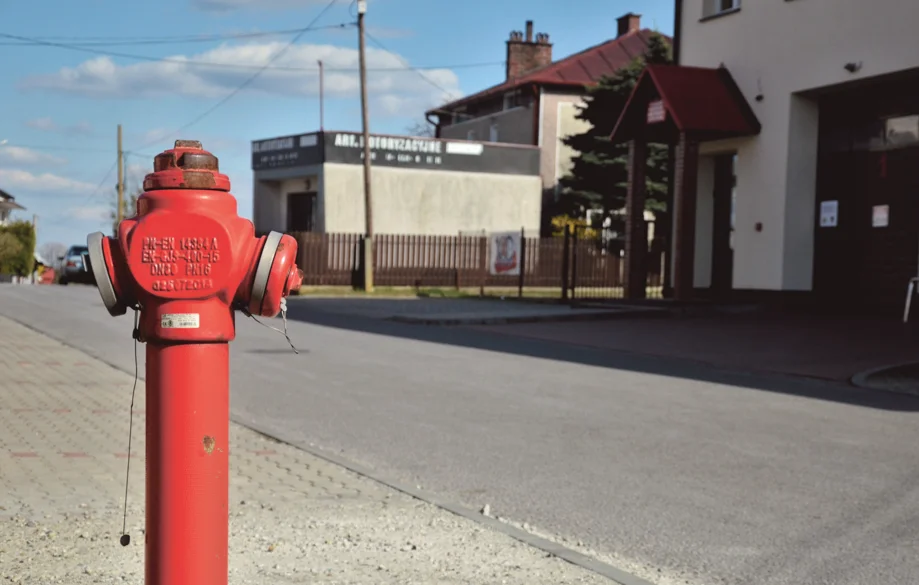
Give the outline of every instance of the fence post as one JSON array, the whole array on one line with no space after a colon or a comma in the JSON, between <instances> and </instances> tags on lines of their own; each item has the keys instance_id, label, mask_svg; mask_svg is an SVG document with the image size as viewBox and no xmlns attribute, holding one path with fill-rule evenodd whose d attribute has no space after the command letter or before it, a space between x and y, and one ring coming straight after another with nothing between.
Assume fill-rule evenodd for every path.
<instances>
[{"instance_id":1,"label":"fence post","mask_svg":"<svg viewBox=\"0 0 919 585\"><path fill-rule=\"evenodd\" d=\"M488 273L488 235L486 234L481 237L480 244L480 296L484 297L485 286Z\"/></svg>"},{"instance_id":2,"label":"fence post","mask_svg":"<svg viewBox=\"0 0 919 585\"><path fill-rule=\"evenodd\" d=\"M455 274L455 288L458 292L461 288L460 261L462 255L460 250L463 243L461 234L453 237L453 262Z\"/></svg>"},{"instance_id":3,"label":"fence post","mask_svg":"<svg viewBox=\"0 0 919 585\"><path fill-rule=\"evenodd\" d=\"M577 281L578 273L577 269L578 265L579 241L578 230L576 226L573 230L572 245L571 283L571 300L574 301L577 299L577 289L578 283Z\"/></svg>"},{"instance_id":4,"label":"fence post","mask_svg":"<svg viewBox=\"0 0 919 585\"><path fill-rule=\"evenodd\" d=\"M526 245L525 228L521 228L520 245L519 275L518 282L518 298L523 298L523 291L525 282L526 264Z\"/></svg>"},{"instance_id":5,"label":"fence post","mask_svg":"<svg viewBox=\"0 0 919 585\"><path fill-rule=\"evenodd\" d=\"M365 235L363 234L358 236L357 242L358 246L356 250L349 250L352 254L356 254L356 258L352 257L355 260L353 264L357 269L352 271L352 288L357 289L363 289L365 286L364 278L366 274L365 266L367 258L366 254L362 253L365 245Z\"/></svg>"},{"instance_id":6,"label":"fence post","mask_svg":"<svg viewBox=\"0 0 919 585\"><path fill-rule=\"evenodd\" d=\"M563 301L569 299L569 273L570 267L569 262L571 226L567 224L564 229L563 247L561 269L562 296L561 297Z\"/></svg>"}]
</instances>

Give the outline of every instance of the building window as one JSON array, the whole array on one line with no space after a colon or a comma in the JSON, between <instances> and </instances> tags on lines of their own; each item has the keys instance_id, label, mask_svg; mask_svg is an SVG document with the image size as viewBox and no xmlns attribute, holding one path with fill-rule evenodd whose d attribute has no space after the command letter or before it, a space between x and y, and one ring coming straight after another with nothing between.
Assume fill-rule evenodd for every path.
<instances>
[{"instance_id":1,"label":"building window","mask_svg":"<svg viewBox=\"0 0 919 585\"><path fill-rule=\"evenodd\" d=\"M489 130L489 142L498 142L499 131L498 124L492 123Z\"/></svg>"},{"instance_id":2,"label":"building window","mask_svg":"<svg viewBox=\"0 0 919 585\"><path fill-rule=\"evenodd\" d=\"M503 109L508 110L513 108L517 106L517 96L516 92L508 92L504 94Z\"/></svg>"},{"instance_id":3,"label":"building window","mask_svg":"<svg viewBox=\"0 0 919 585\"><path fill-rule=\"evenodd\" d=\"M475 140L475 131L473 130L468 130L467 133L466 139L471 141Z\"/></svg>"},{"instance_id":4,"label":"building window","mask_svg":"<svg viewBox=\"0 0 919 585\"><path fill-rule=\"evenodd\" d=\"M914 144L919 142L919 115L906 116L889 118L885 119L886 141L887 147L894 147Z\"/></svg>"},{"instance_id":5,"label":"building window","mask_svg":"<svg viewBox=\"0 0 919 585\"><path fill-rule=\"evenodd\" d=\"M741 9L741 0L704 0L703 5L703 18L708 18L735 11Z\"/></svg>"}]
</instances>

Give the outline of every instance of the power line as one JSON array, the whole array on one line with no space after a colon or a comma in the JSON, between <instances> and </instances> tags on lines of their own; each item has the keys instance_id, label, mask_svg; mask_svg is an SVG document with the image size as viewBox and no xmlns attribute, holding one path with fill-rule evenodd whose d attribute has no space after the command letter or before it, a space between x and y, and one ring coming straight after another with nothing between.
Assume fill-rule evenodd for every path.
<instances>
[{"instance_id":1,"label":"power line","mask_svg":"<svg viewBox=\"0 0 919 585\"><path fill-rule=\"evenodd\" d=\"M117 159L109 168L105 175L94 190L82 201L81 200L80 205L84 205L94 199L110 177L117 165ZM48 222L46 225L59 225L68 221L72 221L73 217L68 214L53 221Z\"/></svg>"},{"instance_id":2,"label":"power line","mask_svg":"<svg viewBox=\"0 0 919 585\"><path fill-rule=\"evenodd\" d=\"M33 46L51 42L56 43L65 43L71 47L152 45L167 44L202 43L213 42L227 40L237 40L278 36L284 36L300 32L305 29L284 29L279 30L245 33L224 33L193 35L183 35L152 37L89 37L67 36L33 37L29 41L0 42L0 46ZM327 30L345 28L354 25L350 22L338 24L313 27L312 31Z\"/></svg>"},{"instance_id":3,"label":"power line","mask_svg":"<svg viewBox=\"0 0 919 585\"><path fill-rule=\"evenodd\" d=\"M451 92L429 78L420 68L412 66L409 62L396 53L390 50L377 39L365 31L365 36L368 38L381 49L394 56L403 63L404 68L415 72L425 81L446 94L450 94Z\"/></svg>"},{"instance_id":4,"label":"power line","mask_svg":"<svg viewBox=\"0 0 919 585\"><path fill-rule=\"evenodd\" d=\"M5 33L0 33L0 38L6 38L23 40L28 42L15 44L26 46L35 45L64 49L92 54L151 62L173 63L182 65L206 68L241 70L256 70L260 73L267 70L278 71L307 72L306 71L318 72L318 67L264 66L215 62L168 57L159 57L114 51L110 51L72 44L47 41ZM427 66L408 67L415 70L456 69L464 69L479 68L504 65L504 61ZM389 68L368 68L368 71L384 72L389 71L403 71L407 67L391 67ZM326 67L325 71L352 72L358 72L358 67L346 68ZM293 29L305 33L319 28L309 28L302 29ZM346 25L335 25L338 27L353 26L353 22Z\"/></svg>"},{"instance_id":5,"label":"power line","mask_svg":"<svg viewBox=\"0 0 919 585\"><path fill-rule=\"evenodd\" d=\"M225 104L256 80L270 65L274 61L282 55L292 46L298 41L300 37L324 15L339 0L331 0L305 28L296 34L281 50L277 52L266 62L264 66L235 89L207 110L170 134L174 135L196 124ZM161 141L158 139L144 144L133 150L142 149Z\"/></svg>"}]
</instances>

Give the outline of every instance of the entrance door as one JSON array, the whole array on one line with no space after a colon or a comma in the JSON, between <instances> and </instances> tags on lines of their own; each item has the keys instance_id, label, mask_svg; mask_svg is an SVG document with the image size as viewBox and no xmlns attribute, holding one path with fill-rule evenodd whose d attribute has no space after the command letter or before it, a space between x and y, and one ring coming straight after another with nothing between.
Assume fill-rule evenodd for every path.
<instances>
[{"instance_id":1,"label":"entrance door","mask_svg":"<svg viewBox=\"0 0 919 585\"><path fill-rule=\"evenodd\" d=\"M314 213L317 194L314 192L304 192L302 193L289 193L287 196L287 232L313 232L315 227Z\"/></svg>"},{"instance_id":2,"label":"entrance door","mask_svg":"<svg viewBox=\"0 0 919 585\"><path fill-rule=\"evenodd\" d=\"M919 188L919 147L880 151L840 152L823 158L819 167L818 210L821 201L838 201L837 225L823 228L818 221L815 238L814 288L825 305L848 311L867 310L894 315L902 311L908 281L919 272Z\"/></svg>"},{"instance_id":3,"label":"entrance door","mask_svg":"<svg viewBox=\"0 0 919 585\"><path fill-rule=\"evenodd\" d=\"M910 278L917 276L919 253L919 179L919 148L914 147L883 152L859 153L866 160L861 166L864 174L854 211L858 214L855 239L858 244L856 252L860 293L862 302L892 312L902 310L907 284Z\"/></svg>"},{"instance_id":4,"label":"entrance door","mask_svg":"<svg viewBox=\"0 0 919 585\"><path fill-rule=\"evenodd\" d=\"M733 262L733 253L731 240L733 225L732 219L735 178L734 165L736 155L732 154L715 156L714 163L714 180L713 203L711 289L715 297L725 297L729 295L732 288Z\"/></svg>"}]
</instances>

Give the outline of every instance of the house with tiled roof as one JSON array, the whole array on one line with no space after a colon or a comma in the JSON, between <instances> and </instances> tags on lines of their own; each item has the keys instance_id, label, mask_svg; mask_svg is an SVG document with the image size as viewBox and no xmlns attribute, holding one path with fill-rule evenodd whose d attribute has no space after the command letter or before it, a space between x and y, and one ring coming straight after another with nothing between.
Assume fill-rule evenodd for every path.
<instances>
[{"instance_id":1,"label":"house with tiled roof","mask_svg":"<svg viewBox=\"0 0 919 585\"><path fill-rule=\"evenodd\" d=\"M525 31L512 31L506 45L506 79L499 84L428 111L427 118L436 128L436 136L440 138L533 145L541 148L540 166L545 198L556 197L559 179L569 172L572 159L577 153L563 143L562 138L589 130L587 123L575 118L578 105L582 104L587 88L603 76L612 74L645 52L654 31L641 27L641 15L629 13L617 19L618 29L616 37L554 62L548 33L533 33L533 21L527 21Z\"/></svg>"},{"instance_id":2,"label":"house with tiled roof","mask_svg":"<svg viewBox=\"0 0 919 585\"><path fill-rule=\"evenodd\" d=\"M25 210L25 208L17 203L16 202L14 197L0 188L0 226L7 224L13 211L21 210Z\"/></svg>"}]
</instances>

